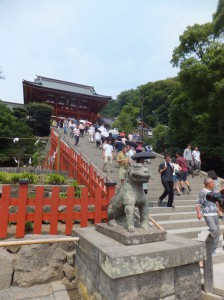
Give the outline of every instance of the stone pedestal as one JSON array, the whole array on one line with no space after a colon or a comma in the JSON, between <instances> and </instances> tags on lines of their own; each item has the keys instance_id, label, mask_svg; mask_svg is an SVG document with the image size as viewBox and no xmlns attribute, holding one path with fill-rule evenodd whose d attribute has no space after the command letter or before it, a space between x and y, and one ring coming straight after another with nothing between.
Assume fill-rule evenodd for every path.
<instances>
[{"instance_id":1,"label":"stone pedestal","mask_svg":"<svg viewBox=\"0 0 224 300\"><path fill-rule=\"evenodd\" d=\"M93 228L81 228L73 230L73 236L78 236L80 239L77 249L75 266L79 289L82 299L107 300L156 300L160 299L173 300L201 300L201 284L200 271L198 261L205 259L205 248L204 244L191 240L168 234L166 240L157 242L126 246L117 241L98 232Z\"/></svg>"}]
</instances>

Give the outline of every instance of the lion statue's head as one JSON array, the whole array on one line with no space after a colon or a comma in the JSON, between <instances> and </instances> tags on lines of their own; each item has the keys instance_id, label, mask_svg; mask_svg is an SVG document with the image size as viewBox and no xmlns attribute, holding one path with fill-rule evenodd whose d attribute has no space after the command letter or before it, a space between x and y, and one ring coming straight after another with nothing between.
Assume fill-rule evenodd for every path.
<instances>
[{"instance_id":1,"label":"lion statue's head","mask_svg":"<svg viewBox=\"0 0 224 300\"><path fill-rule=\"evenodd\" d=\"M151 176L151 174L149 170L143 165L145 164L139 163L135 163L131 165L128 172L128 179L131 181L142 183L147 183Z\"/></svg>"}]
</instances>

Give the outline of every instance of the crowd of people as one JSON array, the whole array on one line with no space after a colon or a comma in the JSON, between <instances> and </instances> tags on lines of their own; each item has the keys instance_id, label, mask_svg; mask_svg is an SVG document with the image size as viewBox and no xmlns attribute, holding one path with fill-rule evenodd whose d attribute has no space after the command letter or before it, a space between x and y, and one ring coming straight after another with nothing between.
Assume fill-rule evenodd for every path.
<instances>
[{"instance_id":1,"label":"crowd of people","mask_svg":"<svg viewBox=\"0 0 224 300\"><path fill-rule=\"evenodd\" d=\"M188 178L190 174L194 178L194 171L200 172L201 168L201 163L200 152L197 146L195 147L194 151L191 151L191 146L189 143L182 154L182 152L176 152L176 157L171 159L171 157L168 153L164 157L164 162L159 165L158 171L161 175L161 181L164 187L164 193L159 197L158 202L160 206L165 197L168 196L168 200L167 207L174 207L173 203L174 195L174 191L177 191L177 196L181 196L186 191L186 187L190 191L192 190Z\"/></svg>"},{"instance_id":2,"label":"crowd of people","mask_svg":"<svg viewBox=\"0 0 224 300\"><path fill-rule=\"evenodd\" d=\"M70 120L65 119L62 124L56 124L54 125L63 128L65 134L69 134L71 138L74 138L74 145L77 146L79 142L79 138L84 136L84 133L88 134L88 138L89 142L95 144L96 149L102 149L102 157L103 161L102 168L103 172L108 173L113 172L113 159L119 164L119 178L122 185L126 178L129 165L132 164L132 156L136 153L144 151L152 151L151 145L143 145L143 142L139 140L139 135L135 133L126 136L125 131L119 132L115 130L108 131L103 124ZM177 152L174 159L168 154L164 155L164 160L159 166L158 170L164 190L158 200L159 207L168 195L167 207L176 208L173 204L174 198L174 192L178 196L185 194L186 190L191 191L191 186L189 180L189 175L193 178L195 174L199 174L201 169L201 160L199 148L195 146L193 152L189 143L183 152ZM207 200L206 195L211 191L221 195L224 194L224 188L218 177L214 171L208 171L208 177L204 181L204 187L199 193L196 206L197 220L201 220L203 216L209 228L211 235L212 254L215 255L220 251L217 248L220 235L219 219L223 217L224 209L217 203ZM147 183L143 187L145 193L147 193Z\"/></svg>"},{"instance_id":3,"label":"crowd of people","mask_svg":"<svg viewBox=\"0 0 224 300\"><path fill-rule=\"evenodd\" d=\"M194 170L201 171L201 164L200 153L198 147L195 147L194 151L191 151L191 145L187 145L183 153L177 151L175 159L171 159L171 157L168 153L164 157L164 161L159 166L158 171L161 175L161 181L164 188L163 194L159 197L158 201L159 207L163 201L168 195L167 207L171 207L176 208L173 204L174 196L174 191L176 190L178 196L185 192L184 183L189 191L192 191L188 179L190 173L194 178ZM220 226L219 222L220 218L223 220L224 207L220 206L219 202L220 198L224 202L224 182L221 182L214 170L212 170L207 172L208 176L204 181L204 188L199 193L196 206L196 211L198 220L201 220L203 216L206 223L209 228L210 234L212 255L215 255L221 252L218 248L218 244L220 236ZM208 196L211 192L213 196L213 200L212 202ZM223 249L224 247L224 241L223 243Z\"/></svg>"},{"instance_id":4,"label":"crowd of people","mask_svg":"<svg viewBox=\"0 0 224 300\"><path fill-rule=\"evenodd\" d=\"M103 157L102 172L107 173L113 172L113 162L115 159L119 167L119 177L121 184L123 184L127 175L127 171L129 166L132 162L132 156L136 153L144 151L152 152L152 147L149 145L144 145L140 138L138 133L129 133L128 135L123 131L119 132L115 129L109 130L105 127L103 123L93 123L85 121L72 119L73 120L64 119L63 122L57 122L55 121L52 125L63 129L65 135L69 134L71 138L74 138L74 146L78 146L80 139L84 136L85 132L88 136L88 142L95 144L96 149L102 149L102 159ZM147 189L145 184L144 189L145 193L147 193ZM150 161L148 158L148 164Z\"/></svg>"}]
</instances>

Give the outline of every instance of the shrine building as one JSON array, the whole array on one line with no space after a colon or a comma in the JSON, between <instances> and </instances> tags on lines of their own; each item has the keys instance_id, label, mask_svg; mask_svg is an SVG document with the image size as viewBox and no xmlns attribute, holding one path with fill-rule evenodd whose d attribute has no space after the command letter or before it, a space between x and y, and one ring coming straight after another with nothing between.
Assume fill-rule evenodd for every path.
<instances>
[{"instance_id":1,"label":"shrine building","mask_svg":"<svg viewBox=\"0 0 224 300\"><path fill-rule=\"evenodd\" d=\"M112 98L109 96L105 96L97 94L94 87L90 86L73 83L54 79L40 76L37 76L33 82L24 80L23 81L24 105L33 102L46 103L52 105L54 109L53 113L55 117L75 118L79 120L82 119L94 122L100 117L100 112L107 104Z\"/></svg>"}]
</instances>

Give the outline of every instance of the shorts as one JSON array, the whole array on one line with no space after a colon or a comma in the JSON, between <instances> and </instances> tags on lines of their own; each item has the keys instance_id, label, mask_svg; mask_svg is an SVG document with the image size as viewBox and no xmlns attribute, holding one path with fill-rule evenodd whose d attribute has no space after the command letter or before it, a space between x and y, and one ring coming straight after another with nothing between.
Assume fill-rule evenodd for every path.
<instances>
[{"instance_id":1,"label":"shorts","mask_svg":"<svg viewBox=\"0 0 224 300\"><path fill-rule=\"evenodd\" d=\"M174 182L178 182L179 180L178 176L177 175L173 175L173 180ZM178 174L179 174L179 173L178 172Z\"/></svg>"},{"instance_id":2,"label":"shorts","mask_svg":"<svg viewBox=\"0 0 224 300\"><path fill-rule=\"evenodd\" d=\"M122 167L120 167L119 170L119 179L122 180L126 178L127 176L127 169L125 169Z\"/></svg>"},{"instance_id":3,"label":"shorts","mask_svg":"<svg viewBox=\"0 0 224 300\"><path fill-rule=\"evenodd\" d=\"M181 181L185 181L183 182L187 181L188 173L189 172L182 172L178 174L178 179Z\"/></svg>"}]
</instances>

